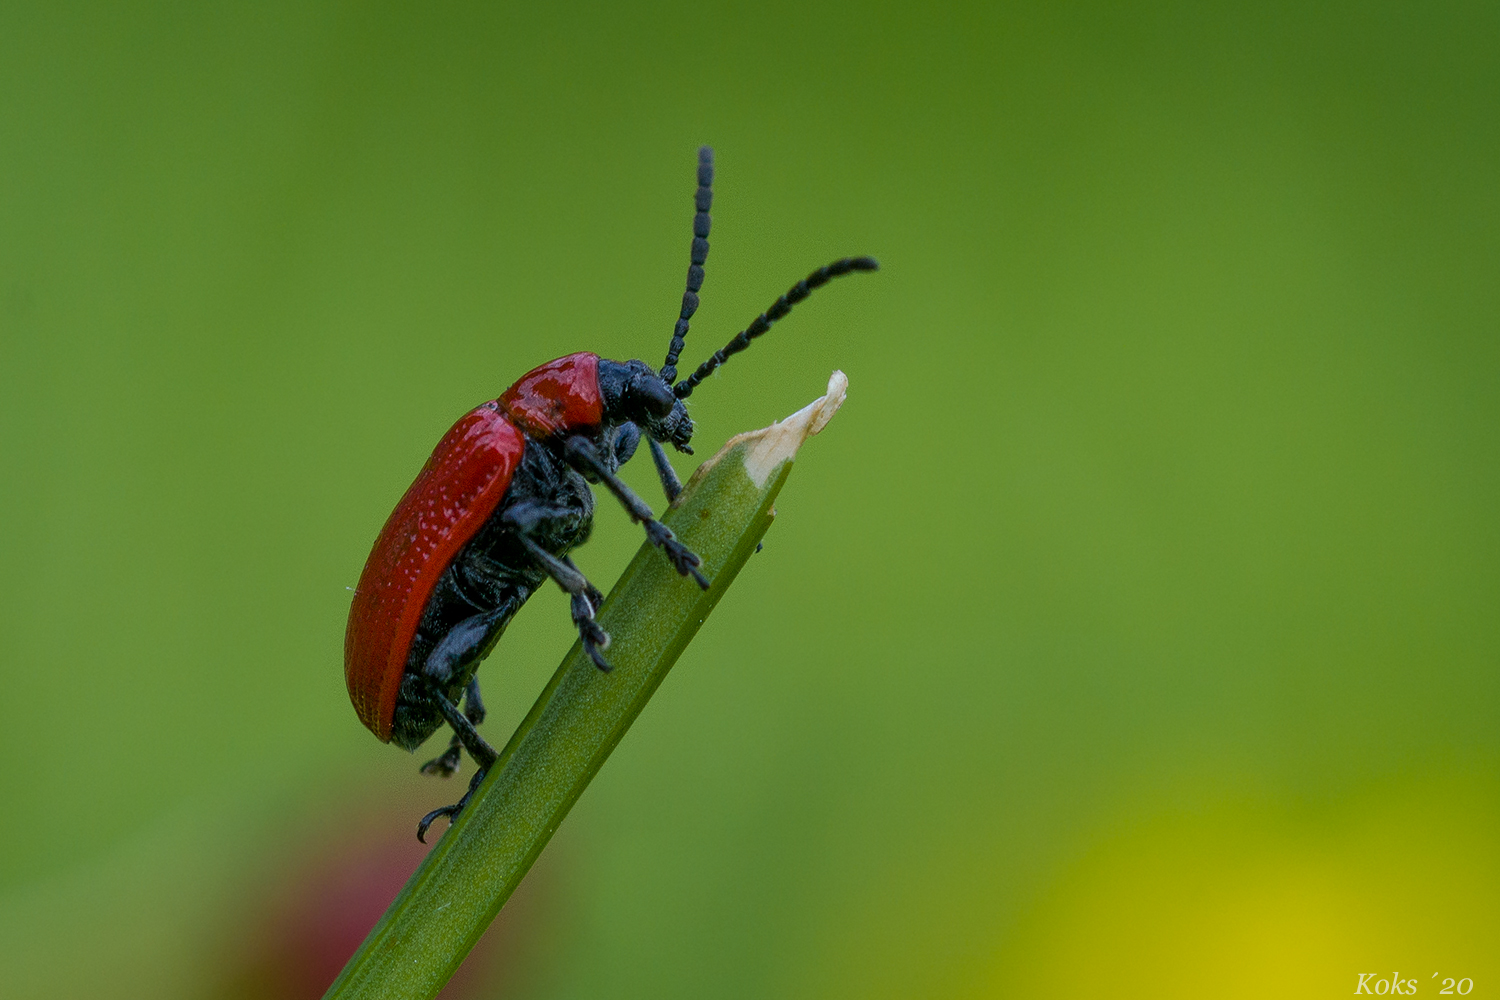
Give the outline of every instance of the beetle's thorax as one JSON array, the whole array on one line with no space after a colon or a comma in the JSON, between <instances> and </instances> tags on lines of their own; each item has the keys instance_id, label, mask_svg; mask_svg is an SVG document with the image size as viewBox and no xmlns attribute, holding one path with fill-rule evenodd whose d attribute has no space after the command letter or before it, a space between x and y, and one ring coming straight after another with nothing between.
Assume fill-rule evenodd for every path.
<instances>
[{"instance_id":1,"label":"beetle's thorax","mask_svg":"<svg viewBox=\"0 0 1500 1000\"><path fill-rule=\"evenodd\" d=\"M616 428L633 423L645 435L681 448L689 443L694 429L685 407L658 373L642 360L615 362L588 352L579 352L551 361L528 372L500 396L498 403L509 420L535 440L559 439L575 434L588 435L604 446L614 438Z\"/></svg>"},{"instance_id":2,"label":"beetle's thorax","mask_svg":"<svg viewBox=\"0 0 1500 1000\"><path fill-rule=\"evenodd\" d=\"M533 439L544 439L576 433L591 433L604 422L604 410L599 381L599 356L589 352L580 352L562 357L532 369L502 394L498 401L508 419Z\"/></svg>"}]
</instances>

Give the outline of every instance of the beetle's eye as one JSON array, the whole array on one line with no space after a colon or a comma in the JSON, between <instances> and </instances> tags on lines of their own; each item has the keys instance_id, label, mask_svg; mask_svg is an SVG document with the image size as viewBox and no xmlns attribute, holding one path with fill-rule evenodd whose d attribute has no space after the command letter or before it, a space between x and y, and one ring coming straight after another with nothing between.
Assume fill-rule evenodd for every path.
<instances>
[{"instance_id":1,"label":"beetle's eye","mask_svg":"<svg viewBox=\"0 0 1500 1000\"><path fill-rule=\"evenodd\" d=\"M676 402L676 397L668 386L658 378L642 378L634 384L634 393L640 400L648 412L659 418L667 416L672 410Z\"/></svg>"}]
</instances>

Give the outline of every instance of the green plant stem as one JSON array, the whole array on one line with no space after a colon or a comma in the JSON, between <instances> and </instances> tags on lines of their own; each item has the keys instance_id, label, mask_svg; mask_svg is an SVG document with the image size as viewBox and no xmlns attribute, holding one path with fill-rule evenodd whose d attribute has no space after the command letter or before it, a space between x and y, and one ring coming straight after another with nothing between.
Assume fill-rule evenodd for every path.
<instances>
[{"instance_id":1,"label":"green plant stem","mask_svg":"<svg viewBox=\"0 0 1500 1000\"><path fill-rule=\"evenodd\" d=\"M576 642L464 811L429 854L325 995L325 1000L364 998L427 1000L441 989L527 872L580 794L587 786L752 553L774 517L773 503L789 472L796 449L808 433L816 433L843 399L843 376L837 372L829 396L774 427L735 438L695 474L679 500L661 519L699 556L712 585L707 592L676 574L658 550L643 544L597 615L614 640L607 653L615 670L601 674ZM785 430L821 403L823 407L787 442Z\"/></svg>"}]
</instances>

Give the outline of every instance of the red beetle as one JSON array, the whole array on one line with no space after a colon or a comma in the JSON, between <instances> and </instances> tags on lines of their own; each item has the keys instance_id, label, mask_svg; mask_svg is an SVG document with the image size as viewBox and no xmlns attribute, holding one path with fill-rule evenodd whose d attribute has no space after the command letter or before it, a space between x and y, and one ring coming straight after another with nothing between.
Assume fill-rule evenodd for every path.
<instances>
[{"instance_id":1,"label":"red beetle","mask_svg":"<svg viewBox=\"0 0 1500 1000\"><path fill-rule=\"evenodd\" d=\"M386 522L360 576L346 630L345 671L349 694L361 721L379 738L413 751L446 722L455 732L446 752L423 766L423 772L451 776L465 747L479 767L463 800L425 815L417 828L420 839L436 817L458 813L497 756L475 729L485 715L475 671L524 602L549 576L567 592L583 646L600 670L611 669L602 652L610 640L593 618L603 599L567 555L590 535L594 502L589 483L603 483L683 576L691 575L705 590L710 583L699 571L700 560L655 518L650 508L614 474L646 437L669 503L682 490L662 443L688 453L693 427L683 402L699 383L815 289L834 277L878 268L871 257L844 258L817 270L797 284L685 380L676 383L676 364L698 300L708 248L713 160L709 147L699 150L694 233L687 287L665 364L659 373L642 361L615 362L581 351L534 368L501 395L466 414L447 432Z\"/></svg>"}]
</instances>

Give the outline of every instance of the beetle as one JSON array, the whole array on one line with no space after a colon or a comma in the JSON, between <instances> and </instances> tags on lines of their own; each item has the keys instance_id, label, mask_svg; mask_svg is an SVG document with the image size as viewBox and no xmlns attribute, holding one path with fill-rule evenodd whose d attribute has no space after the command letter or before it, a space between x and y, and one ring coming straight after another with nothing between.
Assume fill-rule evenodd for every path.
<instances>
[{"instance_id":1,"label":"beetle","mask_svg":"<svg viewBox=\"0 0 1500 1000\"><path fill-rule=\"evenodd\" d=\"M568 556L590 536L594 506L591 484L603 484L681 575L708 589L699 558L656 519L650 507L615 475L645 438L669 504L683 489L663 445L690 454L694 426L683 403L706 377L831 278L879 268L872 257L844 258L813 271L681 382L675 368L699 300L708 250L714 162L711 148L699 149L693 232L685 291L664 364L658 372L641 360L618 362L580 351L535 367L499 396L463 415L443 437L380 531L355 589L345 637L345 679L359 720L379 738L413 752L446 723L454 731L446 752L423 765L422 772L447 777L457 772L465 748L478 768L460 802L431 811L418 824L419 841L438 817L456 817L496 759L496 751L476 730L486 715L475 672L526 599L550 577L569 595L571 615L583 647L599 670L607 673L609 637L594 619L603 597Z\"/></svg>"}]
</instances>

